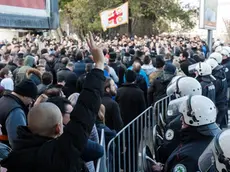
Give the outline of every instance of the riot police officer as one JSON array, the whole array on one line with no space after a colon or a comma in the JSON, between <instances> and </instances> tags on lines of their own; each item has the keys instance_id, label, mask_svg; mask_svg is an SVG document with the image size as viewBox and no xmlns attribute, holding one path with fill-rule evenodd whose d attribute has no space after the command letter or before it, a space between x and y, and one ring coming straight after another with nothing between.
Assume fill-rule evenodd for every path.
<instances>
[{"instance_id":1,"label":"riot police officer","mask_svg":"<svg viewBox=\"0 0 230 172\"><path fill-rule=\"evenodd\" d=\"M229 147L230 139L230 129L228 129L218 134L209 145L200 157L198 165L199 165L199 170L202 172L229 172L230 170L230 151Z\"/></svg>"},{"instance_id":2,"label":"riot police officer","mask_svg":"<svg viewBox=\"0 0 230 172\"><path fill-rule=\"evenodd\" d=\"M225 71L224 67L218 64L216 60L212 59L209 59L205 62L207 63L211 66L212 70L212 74L215 78L217 80L213 81L213 82L215 86L216 94L216 99L215 103L218 110L217 118L216 123L220 125L220 128L226 128L228 123L227 116L228 118L228 109L227 98L227 94L228 86L226 78Z\"/></svg>"},{"instance_id":3,"label":"riot police officer","mask_svg":"<svg viewBox=\"0 0 230 172\"><path fill-rule=\"evenodd\" d=\"M181 137L180 144L172 153L167 160L164 167L158 163L153 166L153 172L166 172L170 171L175 172L180 171L185 172L194 172L198 171L198 160L201 155L212 140L220 131L219 127L215 123L217 113L216 108L214 104L211 100L206 97L199 95L193 96L187 96L186 99L183 96L179 102L178 99L175 106L179 107L179 111L182 115L181 119L182 123Z\"/></svg>"},{"instance_id":4,"label":"riot police officer","mask_svg":"<svg viewBox=\"0 0 230 172\"><path fill-rule=\"evenodd\" d=\"M168 107L167 116L166 122L167 124L165 128L165 133L163 139L163 144L159 147L157 152L156 153L156 160L162 163L165 163L170 154L174 151L179 144L180 142L180 138L181 132L180 134L181 126L182 124L180 119L181 117L180 113L178 111L178 107L176 107L177 103L174 103L178 100L177 99L175 100L170 102ZM174 97L179 98L183 97L187 95L193 96L194 95L201 95L202 93L202 89L200 83L195 79L191 77L179 76L175 76L172 80L167 89L167 95L174 95Z\"/></svg>"},{"instance_id":5,"label":"riot police officer","mask_svg":"<svg viewBox=\"0 0 230 172\"><path fill-rule=\"evenodd\" d=\"M201 62L197 64L195 69L196 73L196 78L200 83L202 87L202 95L209 98L210 99L215 103L216 95L215 87L213 83L214 79L215 80L213 76L212 78L212 70L210 65L206 63L202 62Z\"/></svg>"}]
</instances>

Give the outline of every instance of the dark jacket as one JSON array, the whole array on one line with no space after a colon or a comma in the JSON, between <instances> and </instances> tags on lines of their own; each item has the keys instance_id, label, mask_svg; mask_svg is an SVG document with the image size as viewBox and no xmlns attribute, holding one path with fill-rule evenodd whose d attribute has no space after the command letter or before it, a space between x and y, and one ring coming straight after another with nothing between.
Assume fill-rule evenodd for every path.
<instances>
[{"instance_id":1,"label":"dark jacket","mask_svg":"<svg viewBox=\"0 0 230 172\"><path fill-rule=\"evenodd\" d=\"M85 67L86 65L84 61L83 60L81 61L77 61L74 65L74 72L76 73L77 77L78 77L85 73Z\"/></svg>"},{"instance_id":2,"label":"dark jacket","mask_svg":"<svg viewBox=\"0 0 230 172\"><path fill-rule=\"evenodd\" d=\"M115 131L118 132L123 128L123 122L121 117L120 110L119 106L116 101L113 100L111 96L107 93L105 93L103 98L102 99L102 103L105 107L105 122L108 127L113 130L117 130Z\"/></svg>"},{"instance_id":3,"label":"dark jacket","mask_svg":"<svg viewBox=\"0 0 230 172\"><path fill-rule=\"evenodd\" d=\"M222 120L225 120L225 116L227 116L228 110L228 103L227 99L228 85L226 78L225 70L222 66L218 66L212 71L212 75L216 78L216 80L212 82L214 83L216 92L216 106L218 110L217 118L216 123L221 124L221 128L222 126L222 122L224 122L226 126L227 124L227 122Z\"/></svg>"},{"instance_id":4,"label":"dark jacket","mask_svg":"<svg viewBox=\"0 0 230 172\"><path fill-rule=\"evenodd\" d=\"M65 89L64 87L63 91L66 97L68 97L72 94L76 92L77 77L76 74L67 68L65 68L61 69L61 70L57 72L57 78L61 76L63 76L65 79L66 84L65 85Z\"/></svg>"},{"instance_id":5,"label":"dark jacket","mask_svg":"<svg viewBox=\"0 0 230 172\"><path fill-rule=\"evenodd\" d=\"M109 62L109 66L113 68L115 71L119 79L118 86L119 87L124 83L124 79L123 79L125 74L126 68L127 67L120 62Z\"/></svg>"},{"instance_id":6,"label":"dark jacket","mask_svg":"<svg viewBox=\"0 0 230 172\"><path fill-rule=\"evenodd\" d=\"M121 88L118 89L116 99L117 103L119 104L121 115L122 118L125 126L139 115L146 109L145 99L144 96L144 92L135 84L131 84L125 83L127 84L123 84Z\"/></svg>"},{"instance_id":7,"label":"dark jacket","mask_svg":"<svg viewBox=\"0 0 230 172\"><path fill-rule=\"evenodd\" d=\"M78 77L76 87L76 92L80 93L81 92L86 78L87 74L87 73L83 74L82 75Z\"/></svg>"},{"instance_id":8,"label":"dark jacket","mask_svg":"<svg viewBox=\"0 0 230 172\"><path fill-rule=\"evenodd\" d=\"M28 109L21 100L17 97L11 94L5 94L0 100L0 107L1 111L0 112L0 124L3 126L1 127L2 133L3 135L8 136L9 141L3 142L7 144L10 142L10 143L12 147L13 141L16 137L16 129L18 126L19 125L26 125L25 120L26 122L26 116L28 112Z\"/></svg>"},{"instance_id":9,"label":"dark jacket","mask_svg":"<svg viewBox=\"0 0 230 172\"><path fill-rule=\"evenodd\" d=\"M11 62L10 62L5 66L13 73L14 70L18 67L15 63Z\"/></svg>"},{"instance_id":10,"label":"dark jacket","mask_svg":"<svg viewBox=\"0 0 230 172\"><path fill-rule=\"evenodd\" d=\"M196 62L196 61L190 58L187 59L183 61L180 61L180 67L182 71L183 71L186 76L189 76L194 77L194 75L189 73L188 69L190 65L197 63Z\"/></svg>"},{"instance_id":11,"label":"dark jacket","mask_svg":"<svg viewBox=\"0 0 230 172\"><path fill-rule=\"evenodd\" d=\"M200 83L202 88L202 95L209 98L210 99L215 103L216 99L216 92L215 87L213 83L213 79L209 76L204 76L200 77L201 76L197 77L197 79Z\"/></svg>"},{"instance_id":12,"label":"dark jacket","mask_svg":"<svg viewBox=\"0 0 230 172\"><path fill-rule=\"evenodd\" d=\"M222 65L225 67L226 77L228 85L229 88L230 86L230 58L226 58L228 59L225 59L222 61Z\"/></svg>"},{"instance_id":13,"label":"dark jacket","mask_svg":"<svg viewBox=\"0 0 230 172\"><path fill-rule=\"evenodd\" d=\"M159 77L158 77L154 80L153 81L151 85L148 90L148 105L154 105L154 103L155 103L162 98L166 96L166 92L168 84L170 83L172 79L175 75L169 74L164 71L163 70L163 74Z\"/></svg>"},{"instance_id":14,"label":"dark jacket","mask_svg":"<svg viewBox=\"0 0 230 172\"><path fill-rule=\"evenodd\" d=\"M57 78L56 74L55 67L56 62L54 61L52 62L47 62L46 65L45 70L52 73L53 77L53 83L56 84L57 82Z\"/></svg>"},{"instance_id":15,"label":"dark jacket","mask_svg":"<svg viewBox=\"0 0 230 172\"><path fill-rule=\"evenodd\" d=\"M190 128L182 129L181 134L181 140L180 144L173 152L169 157L165 165L164 170L166 172L170 172L179 171L178 168L186 168L186 172L194 172L199 171L198 166L198 160L200 156L212 140L214 136L207 136L203 135L198 132L197 131L195 127L188 127Z\"/></svg>"},{"instance_id":16,"label":"dark jacket","mask_svg":"<svg viewBox=\"0 0 230 172\"><path fill-rule=\"evenodd\" d=\"M41 75L40 71L36 70L38 69L30 68L32 69L28 69L26 72L26 76L27 78L32 80L35 84L37 87L40 83L41 84L42 75Z\"/></svg>"},{"instance_id":17,"label":"dark jacket","mask_svg":"<svg viewBox=\"0 0 230 172\"><path fill-rule=\"evenodd\" d=\"M100 98L103 94L103 88L105 79L103 75L103 71L96 69L94 69L88 76L85 83L84 88L82 92L74 109L71 114L71 120L64 129L64 133L59 137L55 139L51 138L44 137L32 134L30 130L26 127L20 127L18 130L18 139L15 143L16 146L14 150L10 153L8 157L1 162L1 166L7 168L9 172L32 172L41 172L39 171L49 172L53 171L60 172L66 171L77 172L81 172L82 165L80 157L85 147L90 133L95 122L96 114L98 114L99 108L101 103Z\"/></svg>"},{"instance_id":18,"label":"dark jacket","mask_svg":"<svg viewBox=\"0 0 230 172\"><path fill-rule=\"evenodd\" d=\"M181 119L181 115L179 115L169 123L165 128L166 128L165 131L166 131L164 137L163 143L160 147L157 152L157 157L159 157L159 162L163 163L164 164L173 151L177 148L180 143L181 133L181 125L182 127Z\"/></svg>"},{"instance_id":19,"label":"dark jacket","mask_svg":"<svg viewBox=\"0 0 230 172\"><path fill-rule=\"evenodd\" d=\"M147 98L148 86L143 76L138 73L137 72L136 82L137 86L144 92L145 102L147 102Z\"/></svg>"}]
</instances>

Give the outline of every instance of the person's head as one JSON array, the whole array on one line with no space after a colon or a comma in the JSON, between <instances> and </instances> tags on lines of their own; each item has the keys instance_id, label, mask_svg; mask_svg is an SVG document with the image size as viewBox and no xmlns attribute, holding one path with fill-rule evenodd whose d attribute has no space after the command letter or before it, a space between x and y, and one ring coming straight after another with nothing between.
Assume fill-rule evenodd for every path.
<instances>
[{"instance_id":1,"label":"person's head","mask_svg":"<svg viewBox=\"0 0 230 172\"><path fill-rule=\"evenodd\" d=\"M221 64L223 59L222 60L222 55L220 53L216 52L212 53L209 57L209 59L213 59L217 61L218 64Z\"/></svg>"},{"instance_id":2,"label":"person's head","mask_svg":"<svg viewBox=\"0 0 230 172\"><path fill-rule=\"evenodd\" d=\"M29 111L28 116L28 127L32 133L38 135L46 137L55 138L59 136L63 133L63 119L62 114L60 110L57 106L52 103L44 102L46 103L42 103L34 107Z\"/></svg>"},{"instance_id":3,"label":"person's head","mask_svg":"<svg viewBox=\"0 0 230 172\"><path fill-rule=\"evenodd\" d=\"M86 64L85 70L87 74L88 73L92 70L93 66L91 63L90 63Z\"/></svg>"},{"instance_id":4,"label":"person's head","mask_svg":"<svg viewBox=\"0 0 230 172\"><path fill-rule=\"evenodd\" d=\"M38 63L40 64L38 65L45 66L46 66L46 60L44 59L39 59Z\"/></svg>"},{"instance_id":5,"label":"person's head","mask_svg":"<svg viewBox=\"0 0 230 172\"><path fill-rule=\"evenodd\" d=\"M219 67L219 65L216 60L212 59L208 59L204 62L210 65L212 70L214 70L218 65Z\"/></svg>"},{"instance_id":6,"label":"person's head","mask_svg":"<svg viewBox=\"0 0 230 172\"><path fill-rule=\"evenodd\" d=\"M67 66L67 65L70 61L68 57L64 57L61 59L61 63L65 66Z\"/></svg>"},{"instance_id":7,"label":"person's head","mask_svg":"<svg viewBox=\"0 0 230 172\"><path fill-rule=\"evenodd\" d=\"M116 61L117 57L117 56L116 52L110 52L109 54L110 58L109 56L109 62L111 62L111 63Z\"/></svg>"},{"instance_id":8,"label":"person's head","mask_svg":"<svg viewBox=\"0 0 230 172\"><path fill-rule=\"evenodd\" d=\"M145 56L144 59L144 61L143 61L145 65L148 65L152 63L152 61L150 57L151 56Z\"/></svg>"},{"instance_id":9,"label":"person's head","mask_svg":"<svg viewBox=\"0 0 230 172\"><path fill-rule=\"evenodd\" d=\"M30 105L35 100L38 93L37 87L33 81L29 79L25 79L23 80L15 86L14 90L12 94L16 95L26 106Z\"/></svg>"},{"instance_id":10,"label":"person's head","mask_svg":"<svg viewBox=\"0 0 230 172\"><path fill-rule=\"evenodd\" d=\"M158 55L156 58L156 68L158 69L162 69L164 67L165 63L163 56Z\"/></svg>"},{"instance_id":11,"label":"person's head","mask_svg":"<svg viewBox=\"0 0 230 172\"><path fill-rule=\"evenodd\" d=\"M141 64L137 61L135 61L132 66L133 66L133 71L137 73L140 73L141 68Z\"/></svg>"},{"instance_id":12,"label":"person's head","mask_svg":"<svg viewBox=\"0 0 230 172\"><path fill-rule=\"evenodd\" d=\"M83 60L83 52L82 51L78 51L76 55L74 60L76 61L80 61Z\"/></svg>"},{"instance_id":13,"label":"person's head","mask_svg":"<svg viewBox=\"0 0 230 172\"><path fill-rule=\"evenodd\" d=\"M188 59L189 55L190 54L186 51L183 51L180 55L180 60L183 61Z\"/></svg>"},{"instance_id":14,"label":"person's head","mask_svg":"<svg viewBox=\"0 0 230 172\"><path fill-rule=\"evenodd\" d=\"M1 69L0 73L0 77L3 78L11 78L12 76L12 75L11 71L7 68L6 67L2 69Z\"/></svg>"},{"instance_id":15,"label":"person's head","mask_svg":"<svg viewBox=\"0 0 230 172\"><path fill-rule=\"evenodd\" d=\"M114 82L111 78L107 78L105 82L104 89L104 91L112 96L116 96L117 92L115 83Z\"/></svg>"},{"instance_id":16,"label":"person's head","mask_svg":"<svg viewBox=\"0 0 230 172\"><path fill-rule=\"evenodd\" d=\"M212 74L212 70L211 66L207 63L203 62L199 62L196 67L195 69L196 71L196 75L201 76L208 76Z\"/></svg>"},{"instance_id":17,"label":"person's head","mask_svg":"<svg viewBox=\"0 0 230 172\"><path fill-rule=\"evenodd\" d=\"M36 67L38 71L42 74L46 72L45 67L46 66L39 65Z\"/></svg>"},{"instance_id":18,"label":"person's head","mask_svg":"<svg viewBox=\"0 0 230 172\"><path fill-rule=\"evenodd\" d=\"M133 83L137 80L136 79L137 76L135 72L131 70L127 70L125 74L126 82L129 83Z\"/></svg>"},{"instance_id":19,"label":"person's head","mask_svg":"<svg viewBox=\"0 0 230 172\"><path fill-rule=\"evenodd\" d=\"M166 92L168 96L173 95L177 98L183 97L189 95L191 96L196 95L202 95L202 89L201 85L195 78L183 76L175 76L170 83L167 88L167 90Z\"/></svg>"},{"instance_id":20,"label":"person's head","mask_svg":"<svg viewBox=\"0 0 230 172\"><path fill-rule=\"evenodd\" d=\"M199 165L199 169L202 171L209 171L209 169L215 169L215 171L220 172L229 172L230 168L230 151L229 147L230 137L230 129L226 129L216 135L216 136L208 146L200 157L198 165Z\"/></svg>"},{"instance_id":21,"label":"person's head","mask_svg":"<svg viewBox=\"0 0 230 172\"><path fill-rule=\"evenodd\" d=\"M72 71L74 70L74 63L72 62L68 62L67 66L66 64L66 68L67 68Z\"/></svg>"},{"instance_id":22,"label":"person's head","mask_svg":"<svg viewBox=\"0 0 230 172\"><path fill-rule=\"evenodd\" d=\"M65 77L61 75L57 77L57 81L58 85L60 85L65 86L66 82L65 81Z\"/></svg>"},{"instance_id":23,"label":"person's head","mask_svg":"<svg viewBox=\"0 0 230 172\"><path fill-rule=\"evenodd\" d=\"M183 128L194 127L199 127L215 123L216 122L217 112L215 104L208 98L204 96L200 95L196 95L192 96L187 96L185 100L182 96L183 101L181 103L180 101L179 111L182 115L181 122L182 120L182 130Z\"/></svg>"},{"instance_id":24,"label":"person's head","mask_svg":"<svg viewBox=\"0 0 230 172\"><path fill-rule=\"evenodd\" d=\"M12 60L10 54L4 54L3 57L3 62L8 63Z\"/></svg>"},{"instance_id":25,"label":"person's head","mask_svg":"<svg viewBox=\"0 0 230 172\"><path fill-rule=\"evenodd\" d=\"M58 96L60 97L53 97L48 99L47 102L49 102L55 104L60 110L62 114L63 120L63 124L66 125L67 125L67 124L70 120L70 115L73 109L73 106L72 106L70 101L65 98Z\"/></svg>"},{"instance_id":26,"label":"person's head","mask_svg":"<svg viewBox=\"0 0 230 172\"><path fill-rule=\"evenodd\" d=\"M34 67L35 63L35 60L33 56L28 55L28 57L27 55L24 61L24 66L27 66Z\"/></svg>"},{"instance_id":27,"label":"person's head","mask_svg":"<svg viewBox=\"0 0 230 172\"><path fill-rule=\"evenodd\" d=\"M53 54L49 54L51 55L47 56L47 62L49 63L53 63L55 59L55 55Z\"/></svg>"},{"instance_id":28,"label":"person's head","mask_svg":"<svg viewBox=\"0 0 230 172\"><path fill-rule=\"evenodd\" d=\"M228 47L223 47L222 51L220 52L222 56L223 61L224 60L230 57L230 48Z\"/></svg>"},{"instance_id":29,"label":"person's head","mask_svg":"<svg viewBox=\"0 0 230 172\"><path fill-rule=\"evenodd\" d=\"M23 66L24 62L24 59L19 57L16 59L18 59L16 65L17 63L18 68L19 67Z\"/></svg>"},{"instance_id":30,"label":"person's head","mask_svg":"<svg viewBox=\"0 0 230 172\"><path fill-rule=\"evenodd\" d=\"M48 72L44 72L42 75L42 83L45 85L49 85L53 83L53 77L52 73Z\"/></svg>"}]
</instances>

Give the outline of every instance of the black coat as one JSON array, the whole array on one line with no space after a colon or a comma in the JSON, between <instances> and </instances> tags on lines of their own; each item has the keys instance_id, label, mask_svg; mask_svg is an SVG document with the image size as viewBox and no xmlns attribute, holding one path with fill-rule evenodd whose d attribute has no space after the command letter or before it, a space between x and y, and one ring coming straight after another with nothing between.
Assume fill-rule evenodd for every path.
<instances>
[{"instance_id":1,"label":"black coat","mask_svg":"<svg viewBox=\"0 0 230 172\"><path fill-rule=\"evenodd\" d=\"M65 172L63 171L79 172L81 171L82 165L80 157L84 149L93 126L100 107L101 101L101 97L103 93L104 80L103 71L96 69L94 69L88 76L85 82L84 89L79 97L78 101L71 114L71 120L64 129L64 133L59 137L55 139L40 136L32 134L27 127L22 127L18 129L18 139L15 143L15 149L10 153L8 157L1 162L1 166L7 168L9 172L42 172Z\"/></svg>"},{"instance_id":2,"label":"black coat","mask_svg":"<svg viewBox=\"0 0 230 172\"><path fill-rule=\"evenodd\" d=\"M83 74L82 75L78 77L76 87L76 92L80 93L82 91L83 85L85 81L87 74L87 73Z\"/></svg>"},{"instance_id":3,"label":"black coat","mask_svg":"<svg viewBox=\"0 0 230 172\"><path fill-rule=\"evenodd\" d=\"M61 76L65 78L65 83L66 81L65 88L63 90L64 93L67 98L72 94L77 92L76 86L77 82L77 75L73 72L67 68L64 68L60 70L57 73L57 78Z\"/></svg>"},{"instance_id":4,"label":"black coat","mask_svg":"<svg viewBox=\"0 0 230 172\"><path fill-rule=\"evenodd\" d=\"M113 68L115 71L119 79L118 86L119 88L124 82L124 77L126 69L126 66L124 65L120 62L109 62L109 66Z\"/></svg>"},{"instance_id":5,"label":"black coat","mask_svg":"<svg viewBox=\"0 0 230 172\"><path fill-rule=\"evenodd\" d=\"M159 77L153 80L152 84L151 85L148 90L148 105L154 105L154 103L155 103L159 100L166 96L166 92L168 84L170 83L172 79L175 75L168 74L167 75L164 71L162 76L161 74L161 77Z\"/></svg>"},{"instance_id":6,"label":"black coat","mask_svg":"<svg viewBox=\"0 0 230 172\"><path fill-rule=\"evenodd\" d=\"M215 103L216 99L216 92L215 85L213 83L213 79L209 76L202 76L204 77L199 77L196 79L200 82L202 89L202 95L210 99Z\"/></svg>"},{"instance_id":7,"label":"black coat","mask_svg":"<svg viewBox=\"0 0 230 172\"><path fill-rule=\"evenodd\" d=\"M105 107L105 123L110 129L115 130L118 132L123 128L123 122L121 117L120 110L118 103L112 99L112 98L109 94L105 94L103 98L102 99L102 103Z\"/></svg>"},{"instance_id":8,"label":"black coat","mask_svg":"<svg viewBox=\"0 0 230 172\"><path fill-rule=\"evenodd\" d=\"M180 67L182 71L183 71L185 75L192 77L194 77L194 75L189 73L188 69L190 65L197 63L194 61L196 60L190 59L185 60L180 62Z\"/></svg>"},{"instance_id":9,"label":"black coat","mask_svg":"<svg viewBox=\"0 0 230 172\"><path fill-rule=\"evenodd\" d=\"M119 88L117 93L116 100L119 105L122 119L123 119L124 125L126 125L134 119L143 112L146 108L145 100L144 96L144 92L135 84L125 84L120 88Z\"/></svg>"},{"instance_id":10,"label":"black coat","mask_svg":"<svg viewBox=\"0 0 230 172\"><path fill-rule=\"evenodd\" d=\"M181 132L181 140L180 144L173 152L169 157L165 165L164 170L166 172L173 172L179 170L178 168L186 168L186 172L194 172L199 171L198 166L198 160L200 156L212 140L214 136L207 136L203 135L198 132L197 131L195 127L188 127L190 128L183 129Z\"/></svg>"},{"instance_id":11,"label":"black coat","mask_svg":"<svg viewBox=\"0 0 230 172\"><path fill-rule=\"evenodd\" d=\"M226 77L228 85L229 88L230 86L230 58L226 58L228 59L225 59L222 61L222 65L225 67Z\"/></svg>"}]
</instances>

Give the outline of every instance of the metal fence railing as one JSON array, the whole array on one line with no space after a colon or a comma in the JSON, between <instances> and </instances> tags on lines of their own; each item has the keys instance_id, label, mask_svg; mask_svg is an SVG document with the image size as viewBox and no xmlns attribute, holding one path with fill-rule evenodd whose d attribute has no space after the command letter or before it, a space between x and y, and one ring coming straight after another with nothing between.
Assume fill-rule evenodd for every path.
<instances>
[{"instance_id":1,"label":"metal fence railing","mask_svg":"<svg viewBox=\"0 0 230 172\"><path fill-rule=\"evenodd\" d=\"M168 96L156 102L155 105L148 108L142 113L121 130L109 143L107 149L107 166L108 172L117 172L123 170L123 172L130 172L143 171L143 148L147 145L150 149L150 150L154 152L153 137L153 129L156 124L160 125L160 126L164 127L165 123L165 117L166 119L168 105L172 98L172 96Z\"/></svg>"},{"instance_id":2,"label":"metal fence railing","mask_svg":"<svg viewBox=\"0 0 230 172\"><path fill-rule=\"evenodd\" d=\"M107 172L106 161L106 149L105 140L105 136L104 129L102 129L101 134L100 141L100 145L103 146L104 150L104 154L103 157L102 157L98 160L96 168L96 172Z\"/></svg>"}]
</instances>

